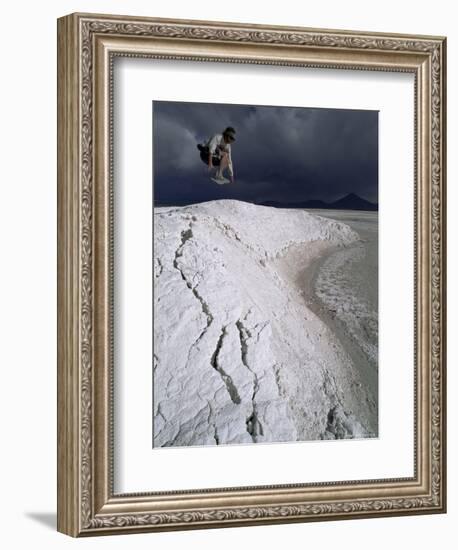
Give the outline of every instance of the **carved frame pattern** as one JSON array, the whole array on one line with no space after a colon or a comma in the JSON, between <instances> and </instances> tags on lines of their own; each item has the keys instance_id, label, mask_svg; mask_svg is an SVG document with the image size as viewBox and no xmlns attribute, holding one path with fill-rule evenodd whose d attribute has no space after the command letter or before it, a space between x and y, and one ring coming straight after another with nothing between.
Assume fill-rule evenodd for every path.
<instances>
[{"instance_id":1,"label":"carved frame pattern","mask_svg":"<svg viewBox=\"0 0 458 550\"><path fill-rule=\"evenodd\" d=\"M60 19L61 78L60 115L63 137L75 132L73 139L65 138L78 149L77 167L61 157L71 151L60 152L61 170L59 180L61 191L60 208L72 210L72 225L62 219L59 253L69 259L68 245L73 242L75 255L68 262L74 262L74 271L63 262L60 274L60 310L65 303L61 331L65 336L73 326L74 336L72 362L68 348L59 348L60 391L68 396L59 409L60 429L71 432L60 440L59 503L59 530L75 536L135 531L252 524L412 513L441 512L445 511L445 163L445 39L432 37L410 37L278 27L264 27L250 24L152 19L77 14ZM431 317L429 321L430 341L430 445L427 451L430 470L428 490L422 495L324 500L286 505L222 506L212 509L191 509L130 513L98 511L95 503L94 408L94 275L94 41L100 35L112 37L136 37L228 43L266 44L325 50L332 58L332 51L344 49L357 52L422 54L429 68L430 96L430 175L430 285ZM342 63L279 61L223 56L147 54L131 49L110 54L189 60L258 63L343 68ZM343 66L365 70L416 70L385 63L382 67L365 60ZM78 180L77 204L70 207L71 195L68 186ZM78 83L78 107L69 104L74 82ZM78 308L72 307L67 296L76 292ZM111 481L112 475L112 456L108 458ZM80 453L75 463L69 453ZM73 400L68 395L70 391L77 393ZM371 483L376 496L376 483Z\"/></svg>"}]
</instances>

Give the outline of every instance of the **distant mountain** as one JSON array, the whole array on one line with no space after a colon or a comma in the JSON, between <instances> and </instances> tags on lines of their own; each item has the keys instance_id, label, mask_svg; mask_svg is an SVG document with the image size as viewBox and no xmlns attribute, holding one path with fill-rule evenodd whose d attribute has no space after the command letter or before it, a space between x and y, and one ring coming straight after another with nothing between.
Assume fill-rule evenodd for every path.
<instances>
[{"instance_id":1,"label":"distant mountain","mask_svg":"<svg viewBox=\"0 0 458 550\"><path fill-rule=\"evenodd\" d=\"M332 206L327 206L337 209L362 210L370 210L374 211L378 210L378 205L370 202L353 193L351 193L332 203Z\"/></svg>"},{"instance_id":2,"label":"distant mountain","mask_svg":"<svg viewBox=\"0 0 458 550\"><path fill-rule=\"evenodd\" d=\"M378 205L370 202L353 193L351 193L335 201L328 203L317 199L292 203L276 201L265 201L259 204L281 208L328 209L360 210L371 211L378 211Z\"/></svg>"}]
</instances>

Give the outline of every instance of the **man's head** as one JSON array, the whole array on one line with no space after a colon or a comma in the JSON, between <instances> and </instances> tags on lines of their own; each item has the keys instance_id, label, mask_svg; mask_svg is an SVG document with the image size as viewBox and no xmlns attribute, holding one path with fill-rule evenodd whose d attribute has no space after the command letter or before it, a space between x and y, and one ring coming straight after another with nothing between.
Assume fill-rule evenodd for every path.
<instances>
[{"instance_id":1,"label":"man's head","mask_svg":"<svg viewBox=\"0 0 458 550\"><path fill-rule=\"evenodd\" d=\"M229 126L224 130L223 135L224 139L227 143L231 143L235 141L235 129L232 127Z\"/></svg>"}]
</instances>

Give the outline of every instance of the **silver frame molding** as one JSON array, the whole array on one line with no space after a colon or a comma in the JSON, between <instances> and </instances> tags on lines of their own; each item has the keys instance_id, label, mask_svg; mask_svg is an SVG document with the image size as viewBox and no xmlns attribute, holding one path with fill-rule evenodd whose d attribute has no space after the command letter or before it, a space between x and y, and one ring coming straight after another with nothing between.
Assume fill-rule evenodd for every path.
<instances>
[{"instance_id":1,"label":"silver frame molding","mask_svg":"<svg viewBox=\"0 0 458 550\"><path fill-rule=\"evenodd\" d=\"M445 98L446 41L444 37L402 35L240 23L86 14L74 14L58 19L58 530L72 536L80 536L358 518L446 512L445 358L446 289L445 148ZM415 297L415 423L414 446L415 474L412 478L252 487L132 494L113 494L113 333L112 324L113 290L112 126L112 81L113 59L118 56L312 67L380 71L409 72L415 75Z\"/></svg>"}]
</instances>

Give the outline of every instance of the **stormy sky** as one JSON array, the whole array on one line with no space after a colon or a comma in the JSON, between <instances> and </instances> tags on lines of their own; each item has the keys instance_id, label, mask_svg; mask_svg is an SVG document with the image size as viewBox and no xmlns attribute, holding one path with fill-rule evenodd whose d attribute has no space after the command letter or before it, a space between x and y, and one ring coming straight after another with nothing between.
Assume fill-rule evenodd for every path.
<instances>
[{"instance_id":1,"label":"stormy sky","mask_svg":"<svg viewBox=\"0 0 458 550\"><path fill-rule=\"evenodd\" d=\"M186 204L226 198L255 202L276 201L280 203L292 203L315 199L331 202L352 192L371 202L378 203L378 111L373 111L202 103L153 101L153 157L154 201L156 205ZM197 144L217 133L221 133L228 125L236 129L236 140L232 145L232 155L235 183L221 186L210 180L207 168L200 158Z\"/></svg>"}]
</instances>

